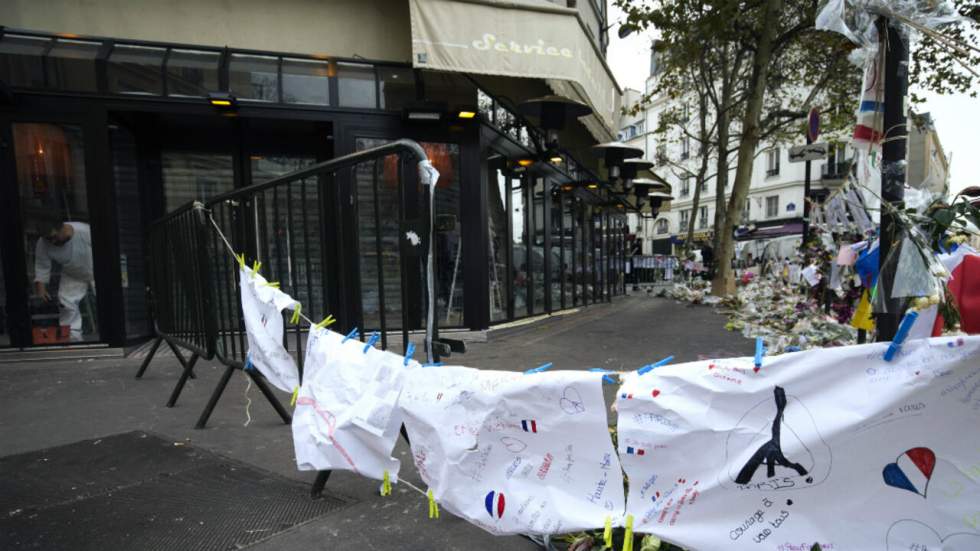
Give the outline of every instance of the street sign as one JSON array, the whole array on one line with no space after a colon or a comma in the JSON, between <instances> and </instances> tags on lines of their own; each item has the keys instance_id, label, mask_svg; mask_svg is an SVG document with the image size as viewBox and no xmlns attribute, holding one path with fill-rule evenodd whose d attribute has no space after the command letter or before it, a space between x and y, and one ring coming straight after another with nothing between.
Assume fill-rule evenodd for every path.
<instances>
[{"instance_id":1,"label":"street sign","mask_svg":"<svg viewBox=\"0 0 980 551\"><path fill-rule=\"evenodd\" d=\"M828 152L828 144L825 142L794 146L789 149L789 162L794 163L808 161L825 159Z\"/></svg>"},{"instance_id":2,"label":"street sign","mask_svg":"<svg viewBox=\"0 0 980 551\"><path fill-rule=\"evenodd\" d=\"M809 112L808 118L807 135L810 142L815 142L819 136L820 132L820 118L819 111L814 106Z\"/></svg>"}]
</instances>

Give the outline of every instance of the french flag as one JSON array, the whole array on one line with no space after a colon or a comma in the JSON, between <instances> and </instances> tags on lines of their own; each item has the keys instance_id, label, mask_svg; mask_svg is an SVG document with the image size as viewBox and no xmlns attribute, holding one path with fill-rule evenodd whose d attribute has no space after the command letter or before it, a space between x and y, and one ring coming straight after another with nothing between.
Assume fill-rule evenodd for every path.
<instances>
[{"instance_id":1,"label":"french flag","mask_svg":"<svg viewBox=\"0 0 980 551\"><path fill-rule=\"evenodd\" d=\"M631 393L622 393L620 397L624 400L633 398L633 394Z\"/></svg>"},{"instance_id":2,"label":"french flag","mask_svg":"<svg viewBox=\"0 0 980 551\"><path fill-rule=\"evenodd\" d=\"M502 518L505 508L505 501L504 494L499 492L491 491L485 496L485 507L491 518Z\"/></svg>"},{"instance_id":3,"label":"french flag","mask_svg":"<svg viewBox=\"0 0 980 551\"><path fill-rule=\"evenodd\" d=\"M537 433L536 420L522 420L521 423L523 431L526 432Z\"/></svg>"},{"instance_id":4,"label":"french flag","mask_svg":"<svg viewBox=\"0 0 980 551\"><path fill-rule=\"evenodd\" d=\"M631 455L635 455L642 456L645 454L645 450L640 448L636 448L628 446L626 452L627 450L627 454Z\"/></svg>"},{"instance_id":5,"label":"french flag","mask_svg":"<svg viewBox=\"0 0 980 551\"><path fill-rule=\"evenodd\" d=\"M939 255L939 260L951 275L947 285L959 312L961 329L968 334L980 334L980 254L967 245L959 245L953 252ZM932 306L920 313L907 338L924 338L941 335L944 323L943 317L939 315L937 306Z\"/></svg>"}]
</instances>

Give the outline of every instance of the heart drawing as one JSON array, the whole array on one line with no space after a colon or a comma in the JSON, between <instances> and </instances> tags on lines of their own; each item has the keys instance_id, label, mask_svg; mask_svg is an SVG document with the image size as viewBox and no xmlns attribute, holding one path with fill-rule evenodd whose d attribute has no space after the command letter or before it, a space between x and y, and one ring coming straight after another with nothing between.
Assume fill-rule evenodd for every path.
<instances>
[{"instance_id":1,"label":"heart drawing","mask_svg":"<svg viewBox=\"0 0 980 551\"><path fill-rule=\"evenodd\" d=\"M567 386L564 390L561 398L559 404L562 410L571 415L577 414L585 412L585 407L581 396L579 392L575 387Z\"/></svg>"},{"instance_id":2,"label":"heart drawing","mask_svg":"<svg viewBox=\"0 0 980 551\"><path fill-rule=\"evenodd\" d=\"M925 498L930 480L936 463L936 456L931 449L923 447L917 447L908 450L898 456L895 462L887 464L883 470L883 480L889 486L913 492Z\"/></svg>"}]
</instances>

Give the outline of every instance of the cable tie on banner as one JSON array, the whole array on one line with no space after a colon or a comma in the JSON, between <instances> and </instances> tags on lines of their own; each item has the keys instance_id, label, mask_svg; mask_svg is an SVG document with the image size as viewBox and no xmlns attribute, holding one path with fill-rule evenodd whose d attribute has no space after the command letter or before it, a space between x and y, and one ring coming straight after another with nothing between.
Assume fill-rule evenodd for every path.
<instances>
[{"instance_id":1,"label":"cable tie on banner","mask_svg":"<svg viewBox=\"0 0 980 551\"><path fill-rule=\"evenodd\" d=\"M439 509L437 504L434 498L434 495L431 489L428 489L426 494L428 498L429 512L428 518L433 519L439 519Z\"/></svg>"},{"instance_id":2,"label":"cable tie on banner","mask_svg":"<svg viewBox=\"0 0 980 551\"><path fill-rule=\"evenodd\" d=\"M375 330L370 336L363 349L363 353L367 353L369 349L375 345L380 338L380 334Z\"/></svg>"},{"instance_id":3,"label":"cable tie on banner","mask_svg":"<svg viewBox=\"0 0 980 551\"><path fill-rule=\"evenodd\" d=\"M291 407L295 407L298 397L299 390L299 386L296 386L293 391L291 396L291 400L290 403Z\"/></svg>"},{"instance_id":4,"label":"cable tie on banner","mask_svg":"<svg viewBox=\"0 0 980 551\"><path fill-rule=\"evenodd\" d=\"M919 315L917 311L912 310L907 312L903 318L897 331L895 336L889 345L884 355L884 360L888 362L892 361L897 353L899 352L911 329Z\"/></svg>"},{"instance_id":5,"label":"cable tie on banner","mask_svg":"<svg viewBox=\"0 0 980 551\"><path fill-rule=\"evenodd\" d=\"M290 323L295 325L299 323L300 319L301 311L301 304L297 302L293 310L293 313L290 319Z\"/></svg>"},{"instance_id":6,"label":"cable tie on banner","mask_svg":"<svg viewBox=\"0 0 980 551\"><path fill-rule=\"evenodd\" d=\"M553 365L552 361L537 367L525 371L525 374L539 373L551 368Z\"/></svg>"},{"instance_id":7,"label":"cable tie on banner","mask_svg":"<svg viewBox=\"0 0 980 551\"><path fill-rule=\"evenodd\" d=\"M392 492L392 487L391 487L389 471L385 470L383 476L381 491L381 496L390 496Z\"/></svg>"},{"instance_id":8,"label":"cable tie on banner","mask_svg":"<svg viewBox=\"0 0 980 551\"><path fill-rule=\"evenodd\" d=\"M404 366L407 366L413 355L415 351L415 347L414 343L409 342L405 353L405 357L403 363Z\"/></svg>"},{"instance_id":9,"label":"cable tie on banner","mask_svg":"<svg viewBox=\"0 0 980 551\"><path fill-rule=\"evenodd\" d=\"M638 374L642 375L656 368L667 364L673 360L674 356L671 355L654 363L646 365L638 369Z\"/></svg>"},{"instance_id":10,"label":"cable tie on banner","mask_svg":"<svg viewBox=\"0 0 980 551\"><path fill-rule=\"evenodd\" d=\"M633 551L633 523L634 519L633 515L627 515L625 528L624 541L622 551Z\"/></svg>"},{"instance_id":11,"label":"cable tie on banner","mask_svg":"<svg viewBox=\"0 0 980 551\"><path fill-rule=\"evenodd\" d=\"M352 338L358 338L359 334L358 329L359 328L355 327L342 339L342 343L344 343L348 340Z\"/></svg>"},{"instance_id":12,"label":"cable tie on banner","mask_svg":"<svg viewBox=\"0 0 980 551\"><path fill-rule=\"evenodd\" d=\"M588 371L592 372L603 373L602 381L606 383L611 384L615 384L615 380L608 375L616 372L609 370L601 368L589 368Z\"/></svg>"},{"instance_id":13,"label":"cable tie on banner","mask_svg":"<svg viewBox=\"0 0 980 551\"><path fill-rule=\"evenodd\" d=\"M613 545L612 534L613 536L612 523L612 517L608 515L605 519L605 526L603 534L603 549L611 549Z\"/></svg>"},{"instance_id":14,"label":"cable tie on banner","mask_svg":"<svg viewBox=\"0 0 980 551\"><path fill-rule=\"evenodd\" d=\"M337 321L332 315L329 315L319 323L315 324L315 328L319 329L323 329L331 325Z\"/></svg>"},{"instance_id":15,"label":"cable tie on banner","mask_svg":"<svg viewBox=\"0 0 980 551\"><path fill-rule=\"evenodd\" d=\"M754 365L757 372L762 366L762 359L765 353L764 341L762 337L757 337L756 340L755 346Z\"/></svg>"}]
</instances>

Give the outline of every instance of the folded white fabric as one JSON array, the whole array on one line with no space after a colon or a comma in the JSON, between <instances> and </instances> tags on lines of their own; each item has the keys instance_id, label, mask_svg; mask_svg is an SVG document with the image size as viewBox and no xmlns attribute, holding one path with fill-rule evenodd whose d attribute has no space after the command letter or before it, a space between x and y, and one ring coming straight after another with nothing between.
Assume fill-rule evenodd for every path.
<instances>
[{"instance_id":1,"label":"folded white fabric","mask_svg":"<svg viewBox=\"0 0 980 551\"><path fill-rule=\"evenodd\" d=\"M293 310L300 304L287 294L270 285L263 276L247 267L241 267L240 273L241 301L248 343L248 363L260 371L271 384L286 392L293 392L299 384L298 370L295 361L282 345L284 326L281 312L286 309Z\"/></svg>"}]
</instances>

